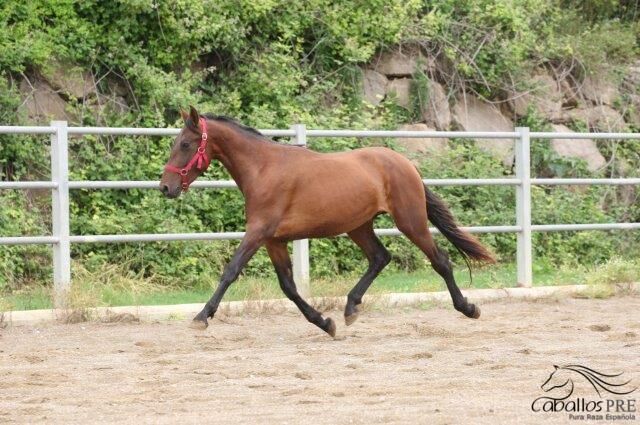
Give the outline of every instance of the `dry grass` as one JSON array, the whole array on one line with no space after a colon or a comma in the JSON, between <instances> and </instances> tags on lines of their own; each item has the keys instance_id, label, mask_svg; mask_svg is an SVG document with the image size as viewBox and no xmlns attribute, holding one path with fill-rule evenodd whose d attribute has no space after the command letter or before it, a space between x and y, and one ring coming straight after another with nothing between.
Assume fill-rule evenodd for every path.
<instances>
[{"instance_id":1,"label":"dry grass","mask_svg":"<svg viewBox=\"0 0 640 425\"><path fill-rule=\"evenodd\" d=\"M628 295L633 293L633 289L632 284L640 281L640 262L636 260L611 259L606 263L596 268L587 274L585 281L589 288L581 292L576 296L586 298L595 298L602 299L611 297L615 295Z\"/></svg>"},{"instance_id":2,"label":"dry grass","mask_svg":"<svg viewBox=\"0 0 640 425\"><path fill-rule=\"evenodd\" d=\"M4 299L0 298L0 329L2 329L8 326L8 324L6 321L5 316L5 312L10 311L11 311L11 305L4 300Z\"/></svg>"},{"instance_id":3,"label":"dry grass","mask_svg":"<svg viewBox=\"0 0 640 425\"><path fill-rule=\"evenodd\" d=\"M132 273L126 263L117 265L107 264L95 271L91 271L81 266L74 268L73 281L71 289L66 298L66 304L59 313L58 320L64 323L77 323L96 320L111 322L130 322L139 320L134 316L130 315L121 315L108 312L106 316L100 318L95 316L95 307L105 306L101 295L105 288L115 292L125 292L133 295L134 300L141 294L160 290L161 286L154 277L144 277L139 274ZM49 295L54 299L54 292Z\"/></svg>"},{"instance_id":4,"label":"dry grass","mask_svg":"<svg viewBox=\"0 0 640 425\"><path fill-rule=\"evenodd\" d=\"M139 317L130 313L116 313L109 311L107 311L106 315L99 320L103 323L136 323L140 322Z\"/></svg>"}]
</instances>

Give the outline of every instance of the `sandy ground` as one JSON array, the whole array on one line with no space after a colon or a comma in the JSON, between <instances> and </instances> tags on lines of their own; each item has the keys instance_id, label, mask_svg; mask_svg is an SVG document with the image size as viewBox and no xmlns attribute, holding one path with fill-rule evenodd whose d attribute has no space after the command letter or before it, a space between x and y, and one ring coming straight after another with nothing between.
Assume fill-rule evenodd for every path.
<instances>
[{"instance_id":1,"label":"sandy ground","mask_svg":"<svg viewBox=\"0 0 640 425\"><path fill-rule=\"evenodd\" d=\"M184 320L165 323L131 323L22 326L0 330L0 423L81 423L110 422L133 423L312 423L316 424L403 423L573 423L566 413L531 413L531 402L541 394L540 386L557 364L580 363L605 372L623 372L637 384L640 380L640 297L626 297L603 300L565 299L530 302L502 301L482 305L483 317L475 322L446 307L362 312L359 321L347 329L340 321L335 341L295 314L229 316L214 320L206 332L191 331ZM587 386L575 390L591 395ZM340 311L329 312L340 320ZM640 389L633 396L640 399Z\"/></svg>"}]
</instances>

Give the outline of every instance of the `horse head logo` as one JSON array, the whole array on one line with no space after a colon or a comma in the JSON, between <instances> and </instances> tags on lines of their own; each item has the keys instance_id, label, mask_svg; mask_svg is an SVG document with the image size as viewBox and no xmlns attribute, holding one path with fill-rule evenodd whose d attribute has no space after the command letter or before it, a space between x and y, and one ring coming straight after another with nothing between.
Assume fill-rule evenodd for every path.
<instances>
[{"instance_id":1,"label":"horse head logo","mask_svg":"<svg viewBox=\"0 0 640 425\"><path fill-rule=\"evenodd\" d=\"M621 378L622 372L617 374L605 374L584 366L578 365L570 365L560 366L554 365L554 370L547 379L540 387L546 392L551 392L557 389L564 388L568 389L568 395L561 398L568 398L573 393L574 385L574 378L584 378L594 389L600 398L607 393L618 395L624 395L632 393L637 387L631 389L625 388L631 381L619 382L625 378Z\"/></svg>"}]
</instances>

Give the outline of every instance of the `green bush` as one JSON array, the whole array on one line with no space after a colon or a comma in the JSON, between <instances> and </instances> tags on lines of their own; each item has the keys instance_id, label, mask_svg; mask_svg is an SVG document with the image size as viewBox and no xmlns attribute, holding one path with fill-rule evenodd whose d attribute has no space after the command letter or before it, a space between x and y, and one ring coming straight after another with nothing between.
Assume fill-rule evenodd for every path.
<instances>
[{"instance_id":1,"label":"green bush","mask_svg":"<svg viewBox=\"0 0 640 425\"><path fill-rule=\"evenodd\" d=\"M280 128L303 122L310 128L392 128L418 116L423 102L416 102L408 112L388 99L376 108L363 102L360 95L361 67L381 49L398 45L419 45L437 57L437 75L416 72L415 98L428 97L427 78L435 78L452 88L474 91L488 97L501 97L535 66L577 61L594 68L626 61L637 53L637 17L628 1L480 0L336 2L315 0L305 2L229 0L185 1L122 0L117 2L53 0L6 0L0 4L0 124L26 123L18 88L22 75L47 74L54 62L77 64L94 75L100 93L109 93L117 86L125 87L129 111L97 114L80 101L70 103L76 125L179 127L178 109L192 103L202 111L231 115L257 128ZM235 190L197 190L172 203L153 190L75 190L71 197L72 234L232 231L244 228L243 199ZM125 265L137 276L149 276L166 285L207 285L214 281L236 246L237 241L130 244L73 244L72 253L77 269L96 273L110 263ZM167 158L171 139L155 137L86 137L70 139L70 170L72 180L157 180ZM595 188L582 193L563 188L535 188L534 219L541 222L639 220L639 207L622 201L626 193ZM621 236L591 233L535 234L535 253L553 263L601 261L619 251L629 252L638 246L638 236L630 232ZM437 189L464 225L514 224L513 187L448 187ZM49 179L49 159L46 137L0 136L0 180ZM49 233L49 197L37 192L1 192L0 197L0 235L43 234ZM500 177L512 173L469 142L454 141L452 150L443 158L425 159L420 167L424 177ZM49 281L48 247L0 247L0 288ZM346 237L311 242L313 275L323 276L363 269L366 263L358 249ZM587 176L584 164L556 157L545 143L534 143L532 159L537 175ZM384 238L394 256L393 269L409 271L425 266L424 256L403 238ZM390 140L310 139L310 148L323 152L348 150L372 144L394 145ZM504 261L512 260L515 248L514 234L481 235ZM622 158L631 170L640 164L637 147L611 144L603 149L608 158ZM273 276L266 254L261 250L247 270L248 274ZM216 179L230 178L215 162L206 176ZM520 123L536 129L547 124L531 114ZM380 227L394 226L388 216L376 220Z\"/></svg>"}]
</instances>

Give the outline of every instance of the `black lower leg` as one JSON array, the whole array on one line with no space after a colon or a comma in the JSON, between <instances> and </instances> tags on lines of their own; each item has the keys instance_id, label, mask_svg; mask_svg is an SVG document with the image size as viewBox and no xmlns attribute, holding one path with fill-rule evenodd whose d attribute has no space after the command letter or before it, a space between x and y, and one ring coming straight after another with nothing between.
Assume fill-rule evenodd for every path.
<instances>
[{"instance_id":1,"label":"black lower leg","mask_svg":"<svg viewBox=\"0 0 640 425\"><path fill-rule=\"evenodd\" d=\"M294 302L307 320L334 337L336 332L336 326L331 318L323 318L321 314L304 300L297 291L296 285L293 279L292 266L285 242L275 241L268 241L266 247L275 269L281 289L288 299Z\"/></svg>"},{"instance_id":2,"label":"black lower leg","mask_svg":"<svg viewBox=\"0 0 640 425\"><path fill-rule=\"evenodd\" d=\"M362 298L373 281L377 276L391 260L391 256L374 233L372 223L368 223L348 234L354 241L365 253L369 262L368 269L352 290L348 294L344 312L345 322L347 326L352 324L357 318L359 312L357 306L362 303Z\"/></svg>"},{"instance_id":3,"label":"black lower leg","mask_svg":"<svg viewBox=\"0 0 640 425\"><path fill-rule=\"evenodd\" d=\"M452 270L452 266L447 253L437 248L436 257L431 262L434 270L443 277L452 298L454 308L462 313L466 316L472 318L479 318L480 314L480 309L473 304L468 302L466 298L462 294L455 281Z\"/></svg>"},{"instance_id":4,"label":"black lower leg","mask_svg":"<svg viewBox=\"0 0 640 425\"><path fill-rule=\"evenodd\" d=\"M292 277L291 270L282 270L276 269L277 274L280 286L284 294L297 306L304 316L309 322L314 324L332 336L335 336L336 328L335 324L331 318L324 319L321 314L304 300L297 291L297 289Z\"/></svg>"},{"instance_id":5,"label":"black lower leg","mask_svg":"<svg viewBox=\"0 0 640 425\"><path fill-rule=\"evenodd\" d=\"M246 235L231 260L227 265L221 277L219 284L210 300L206 303L203 309L196 316L193 320L194 327L201 328L205 328L208 326L207 319L212 318L217 310L220 303L226 291L229 287L238 277L242 269L256 252L260 245L259 239Z\"/></svg>"},{"instance_id":6,"label":"black lower leg","mask_svg":"<svg viewBox=\"0 0 640 425\"><path fill-rule=\"evenodd\" d=\"M389 253L382 246L382 250L370 261L368 269L352 290L348 293L344 314L348 326L356 320L358 312L357 306L362 303L362 298L374 280L378 275L390 261L391 257Z\"/></svg>"}]
</instances>

